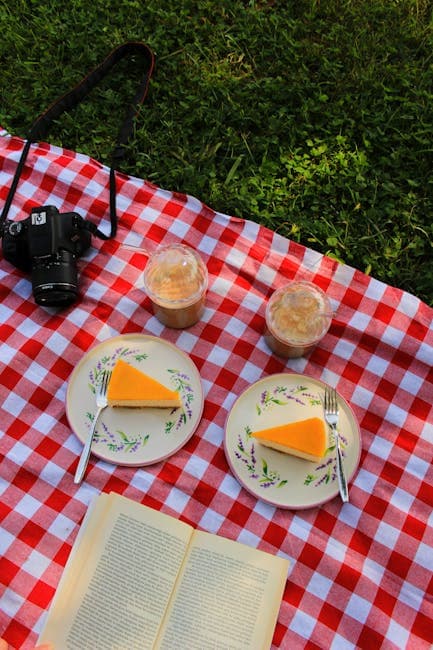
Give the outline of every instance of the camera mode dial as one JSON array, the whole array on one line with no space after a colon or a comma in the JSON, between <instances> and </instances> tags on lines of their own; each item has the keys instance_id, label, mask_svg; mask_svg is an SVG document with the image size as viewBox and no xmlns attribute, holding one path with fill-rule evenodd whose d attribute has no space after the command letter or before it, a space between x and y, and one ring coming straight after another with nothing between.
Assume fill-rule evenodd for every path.
<instances>
[{"instance_id":1,"label":"camera mode dial","mask_svg":"<svg viewBox=\"0 0 433 650\"><path fill-rule=\"evenodd\" d=\"M19 222L10 222L8 225L8 234L12 236L13 237L17 237L21 235L24 228L21 222L17 221Z\"/></svg>"}]
</instances>

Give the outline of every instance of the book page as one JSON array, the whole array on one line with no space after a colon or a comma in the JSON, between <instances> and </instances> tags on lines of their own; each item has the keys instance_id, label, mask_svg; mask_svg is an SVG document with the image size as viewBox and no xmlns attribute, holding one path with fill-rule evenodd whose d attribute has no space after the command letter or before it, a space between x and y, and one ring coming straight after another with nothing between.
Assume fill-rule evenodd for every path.
<instances>
[{"instance_id":1,"label":"book page","mask_svg":"<svg viewBox=\"0 0 433 650\"><path fill-rule=\"evenodd\" d=\"M191 527L169 516L117 495L112 494L98 497L102 506L93 510L81 534L81 540L71 553L39 643L51 641L56 649L76 650L112 648L134 650L152 649L192 533Z\"/></svg>"},{"instance_id":2,"label":"book page","mask_svg":"<svg viewBox=\"0 0 433 650\"><path fill-rule=\"evenodd\" d=\"M288 561L237 542L204 532L195 531L191 542L188 556L181 573L156 647L160 650L172 650L176 648L224 650L264 650L270 648L289 567Z\"/></svg>"}]
</instances>

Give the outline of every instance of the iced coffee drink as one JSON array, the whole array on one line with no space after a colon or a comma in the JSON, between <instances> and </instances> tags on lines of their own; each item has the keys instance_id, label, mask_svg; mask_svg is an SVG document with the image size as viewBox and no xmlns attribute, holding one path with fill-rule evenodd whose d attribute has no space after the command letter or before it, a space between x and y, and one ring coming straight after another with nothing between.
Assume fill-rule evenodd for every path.
<instances>
[{"instance_id":1,"label":"iced coffee drink","mask_svg":"<svg viewBox=\"0 0 433 650\"><path fill-rule=\"evenodd\" d=\"M203 313L208 280L207 268L196 251L182 244L173 244L157 249L150 258L147 263L144 274L144 287L152 303L154 314L164 325L174 328L186 328L197 322Z\"/></svg>"},{"instance_id":2,"label":"iced coffee drink","mask_svg":"<svg viewBox=\"0 0 433 650\"><path fill-rule=\"evenodd\" d=\"M312 283L304 281L294 281L274 292L268 302L266 309L266 322L265 339L272 351L281 356L292 358L303 356L312 350L315 345L319 342L329 329L332 318L332 310L331 305L325 293L318 287Z\"/></svg>"}]
</instances>

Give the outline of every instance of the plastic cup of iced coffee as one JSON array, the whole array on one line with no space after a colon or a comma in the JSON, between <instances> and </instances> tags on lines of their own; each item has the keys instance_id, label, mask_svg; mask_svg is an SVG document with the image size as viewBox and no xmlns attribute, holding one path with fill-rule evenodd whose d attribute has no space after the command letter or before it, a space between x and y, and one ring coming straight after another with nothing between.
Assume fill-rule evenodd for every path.
<instances>
[{"instance_id":1,"label":"plastic cup of iced coffee","mask_svg":"<svg viewBox=\"0 0 433 650\"><path fill-rule=\"evenodd\" d=\"M330 326L333 314L330 302L323 290L311 282L305 281L294 281L274 291L266 305L266 319L265 340L272 351L279 356L290 358L300 357L309 353L326 334Z\"/></svg>"},{"instance_id":2,"label":"plastic cup of iced coffee","mask_svg":"<svg viewBox=\"0 0 433 650\"><path fill-rule=\"evenodd\" d=\"M208 274L206 266L197 252L193 249L182 244L171 244L157 249L150 257L146 265L144 273L144 288L151 301L154 314L160 322L168 327L180 329L190 327L200 319L204 311L205 299L208 283Z\"/></svg>"}]
</instances>

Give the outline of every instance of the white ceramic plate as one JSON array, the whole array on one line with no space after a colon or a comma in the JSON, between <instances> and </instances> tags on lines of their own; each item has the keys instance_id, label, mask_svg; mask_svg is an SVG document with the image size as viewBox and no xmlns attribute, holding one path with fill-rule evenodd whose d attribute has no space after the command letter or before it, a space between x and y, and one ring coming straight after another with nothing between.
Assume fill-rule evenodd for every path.
<instances>
[{"instance_id":1,"label":"white ceramic plate","mask_svg":"<svg viewBox=\"0 0 433 650\"><path fill-rule=\"evenodd\" d=\"M107 407L100 416L91 452L105 460L119 465L142 466L158 462L177 452L191 437L199 424L203 410L204 400L199 372L190 357L173 345L157 337L138 334L128 334L112 338L92 348L82 359L74 370L69 380L66 399L66 411L70 426L83 444L88 436L96 409L95 392L103 370L113 368L119 357L174 390L179 390L183 407L176 409L140 408L136 409Z\"/></svg>"},{"instance_id":2,"label":"white ceramic plate","mask_svg":"<svg viewBox=\"0 0 433 650\"><path fill-rule=\"evenodd\" d=\"M253 495L273 505L283 508L299 509L317 506L338 495L335 453L330 438L330 446L322 462L316 463L285 454L261 445L250 436L251 432L289 422L317 416L323 417L322 400L326 384L321 381L298 374L282 373L269 376L251 385L235 402L226 421L224 441L226 456L232 471L241 484ZM341 439L345 472L349 481L359 465L361 446L359 426L348 403L339 394L338 401L340 409L339 430Z\"/></svg>"}]
</instances>

